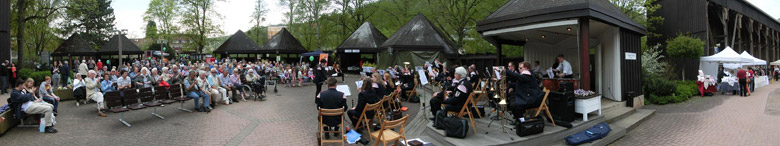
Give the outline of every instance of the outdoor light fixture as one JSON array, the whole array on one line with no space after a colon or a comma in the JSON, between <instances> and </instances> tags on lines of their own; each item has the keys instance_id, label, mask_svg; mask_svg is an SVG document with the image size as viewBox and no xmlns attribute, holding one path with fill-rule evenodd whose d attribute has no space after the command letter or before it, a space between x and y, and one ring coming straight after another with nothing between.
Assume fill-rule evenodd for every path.
<instances>
[{"instance_id":1,"label":"outdoor light fixture","mask_svg":"<svg viewBox=\"0 0 780 146\"><path fill-rule=\"evenodd\" d=\"M573 29L569 27L568 26L567 31L571 31Z\"/></svg>"},{"instance_id":2,"label":"outdoor light fixture","mask_svg":"<svg viewBox=\"0 0 780 146\"><path fill-rule=\"evenodd\" d=\"M541 38L544 39L545 37L545 35L541 35Z\"/></svg>"},{"instance_id":3,"label":"outdoor light fixture","mask_svg":"<svg viewBox=\"0 0 780 146\"><path fill-rule=\"evenodd\" d=\"M526 38L525 37L525 41L528 41L530 39Z\"/></svg>"}]
</instances>

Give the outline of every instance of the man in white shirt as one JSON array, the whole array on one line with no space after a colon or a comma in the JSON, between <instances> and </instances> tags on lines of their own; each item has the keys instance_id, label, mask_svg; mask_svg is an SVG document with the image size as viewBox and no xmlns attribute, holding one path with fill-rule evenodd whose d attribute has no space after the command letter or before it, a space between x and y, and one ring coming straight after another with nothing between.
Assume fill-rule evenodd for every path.
<instances>
[{"instance_id":1,"label":"man in white shirt","mask_svg":"<svg viewBox=\"0 0 780 146\"><path fill-rule=\"evenodd\" d=\"M556 75L557 76L563 78L573 78L573 74L571 64L567 61L565 59L563 54L559 54L557 58L557 59L560 64L555 70L561 72Z\"/></svg>"}]
</instances>

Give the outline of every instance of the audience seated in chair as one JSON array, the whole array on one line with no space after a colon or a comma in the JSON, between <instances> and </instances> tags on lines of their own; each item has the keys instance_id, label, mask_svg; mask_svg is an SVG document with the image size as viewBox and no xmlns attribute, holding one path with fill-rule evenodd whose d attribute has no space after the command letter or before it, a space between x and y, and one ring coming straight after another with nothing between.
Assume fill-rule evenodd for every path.
<instances>
[{"instance_id":1,"label":"audience seated in chair","mask_svg":"<svg viewBox=\"0 0 780 146\"><path fill-rule=\"evenodd\" d=\"M337 83L338 81L334 78L329 78L324 82L328 85L328 89L319 93L315 101L317 105L318 109L337 109L341 108L346 109L346 98L345 94L341 92L336 90ZM338 125L342 123L342 119L338 119L342 116L325 116L322 120L324 124L328 125L330 127L324 127L323 130L326 131L331 131L334 129L339 129ZM326 133L325 137L327 138L331 137Z\"/></svg>"},{"instance_id":2,"label":"audience seated in chair","mask_svg":"<svg viewBox=\"0 0 780 146\"><path fill-rule=\"evenodd\" d=\"M205 78L205 72L200 73L201 78L195 78L199 74L193 70L189 72L189 78L185 79L183 84L188 98L193 98L194 100L195 110L200 112L204 111L209 113L211 111L209 103L209 99L210 97L206 81L202 78ZM203 99L203 105L199 104L199 99Z\"/></svg>"},{"instance_id":3,"label":"audience seated in chair","mask_svg":"<svg viewBox=\"0 0 780 146\"><path fill-rule=\"evenodd\" d=\"M48 76L45 76L45 81L41 82L41 83L38 89L38 95L45 101L49 103L54 105L54 107L53 111L56 116L59 113L57 112L59 101L60 103L60 97L54 94L53 89L55 88L51 83L52 79Z\"/></svg>"},{"instance_id":4,"label":"audience seated in chair","mask_svg":"<svg viewBox=\"0 0 780 146\"><path fill-rule=\"evenodd\" d=\"M25 87L26 82L18 78L15 83L15 88L14 88L8 101L15 113L14 113L16 118L21 119L24 117L23 114L43 114L44 120L40 122L44 122L46 126L44 132L49 133L57 133L56 129L52 128L54 121L53 116L53 105L45 102L41 99L37 98L34 94L36 90L30 90Z\"/></svg>"},{"instance_id":5,"label":"audience seated in chair","mask_svg":"<svg viewBox=\"0 0 780 146\"><path fill-rule=\"evenodd\" d=\"M94 70L90 70L89 72L88 70L88 77L89 78L85 79L87 98L97 102L97 104L98 116L105 117L107 116L101 111L105 109L104 102L104 100L102 92L100 90L99 86L100 78L97 78Z\"/></svg>"}]
</instances>

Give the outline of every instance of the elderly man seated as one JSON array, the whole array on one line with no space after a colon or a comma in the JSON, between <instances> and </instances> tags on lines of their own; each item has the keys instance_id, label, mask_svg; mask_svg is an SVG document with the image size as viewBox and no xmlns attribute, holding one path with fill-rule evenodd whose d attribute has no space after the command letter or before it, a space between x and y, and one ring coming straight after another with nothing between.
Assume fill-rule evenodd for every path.
<instances>
[{"instance_id":1,"label":"elderly man seated","mask_svg":"<svg viewBox=\"0 0 780 146\"><path fill-rule=\"evenodd\" d=\"M443 92L445 93L439 92L434 93L433 97L430 101L431 109L432 114L435 115L437 111L442 110L441 105L442 103L446 104L444 110L449 111L457 111L461 109L466 103L467 98L472 91L471 87L471 83L466 79L467 73L466 69L462 67L457 67L455 70L454 78L451 86Z\"/></svg>"},{"instance_id":2,"label":"elderly man seated","mask_svg":"<svg viewBox=\"0 0 780 146\"><path fill-rule=\"evenodd\" d=\"M99 83L101 79L97 77L96 76L96 72L93 70L89 70L88 73L88 78L84 80L86 88L86 91L87 99L90 99L96 102L97 102L98 116L102 117L106 117L106 115L101 111L105 109L104 104L103 95L100 90Z\"/></svg>"}]
</instances>

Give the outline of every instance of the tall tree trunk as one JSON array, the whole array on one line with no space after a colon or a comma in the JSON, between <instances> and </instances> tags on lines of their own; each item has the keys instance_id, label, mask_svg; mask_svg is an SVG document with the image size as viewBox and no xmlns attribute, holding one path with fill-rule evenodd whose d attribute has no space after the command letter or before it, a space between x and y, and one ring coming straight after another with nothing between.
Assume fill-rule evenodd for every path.
<instances>
[{"instance_id":1,"label":"tall tree trunk","mask_svg":"<svg viewBox=\"0 0 780 146\"><path fill-rule=\"evenodd\" d=\"M17 22L16 20L17 26L17 36L16 34L17 40L17 63L15 63L18 68L23 68L23 63L19 62L23 62L25 46L25 40L24 36L25 28L25 10L27 6L26 0L17 0Z\"/></svg>"}]
</instances>

